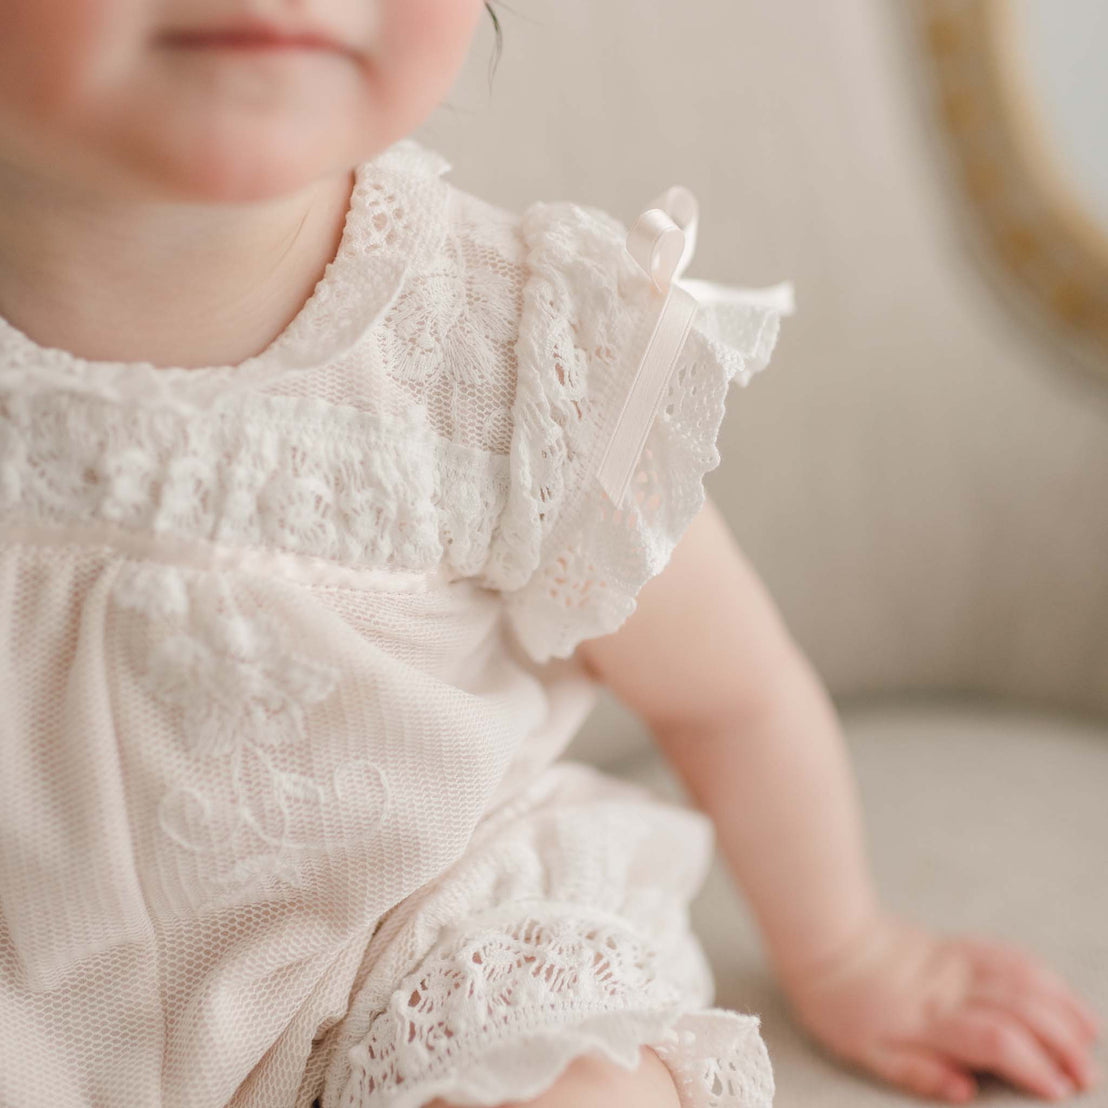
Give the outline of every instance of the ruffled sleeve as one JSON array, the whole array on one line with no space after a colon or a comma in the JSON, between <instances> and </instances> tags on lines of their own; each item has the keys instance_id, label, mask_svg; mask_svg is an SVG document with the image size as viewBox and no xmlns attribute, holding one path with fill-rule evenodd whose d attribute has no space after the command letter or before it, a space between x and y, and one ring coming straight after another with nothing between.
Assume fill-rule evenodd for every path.
<instances>
[{"instance_id":1,"label":"ruffled sleeve","mask_svg":"<svg viewBox=\"0 0 1108 1108\"><path fill-rule=\"evenodd\" d=\"M527 260L518 339L507 496L482 574L482 583L503 593L507 621L527 654L537 662L569 657L581 641L616 631L634 610L641 586L661 572L688 526L705 501L704 476L721 462L716 443L729 386L734 380L744 387L767 363L777 338L780 317L792 309L789 285L756 292L696 281L679 281L698 305L645 438L627 494L616 507L597 474L658 319L659 299L651 277L629 252L627 228L603 211L570 203L536 203L520 217Z\"/></svg>"}]
</instances>

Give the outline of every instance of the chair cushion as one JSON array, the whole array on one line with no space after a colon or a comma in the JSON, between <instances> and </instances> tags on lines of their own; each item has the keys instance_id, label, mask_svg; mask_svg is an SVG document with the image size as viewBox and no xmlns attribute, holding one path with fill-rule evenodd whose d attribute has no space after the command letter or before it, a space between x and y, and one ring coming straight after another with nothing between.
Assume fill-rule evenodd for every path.
<instances>
[{"instance_id":1,"label":"chair cushion","mask_svg":"<svg viewBox=\"0 0 1108 1108\"><path fill-rule=\"evenodd\" d=\"M1015 711L986 703L918 702L843 709L842 718L861 794L872 861L883 900L891 909L940 931L990 934L1018 943L1040 955L1108 1019L1108 723ZM694 921L717 974L717 1004L759 1014L778 1084L775 1108L917 1108L923 1103L833 1062L790 1018L761 949L749 911L718 858L694 907ZM622 764L625 774L675 798L682 795L668 767L654 752ZM994 1078L981 1081L989 1108L1025 1108L1032 1100ZM1075 1106L1108 1104L1108 1085L1066 1102ZM1107 1050L1098 1043L1098 1061L1104 1069Z\"/></svg>"}]
</instances>

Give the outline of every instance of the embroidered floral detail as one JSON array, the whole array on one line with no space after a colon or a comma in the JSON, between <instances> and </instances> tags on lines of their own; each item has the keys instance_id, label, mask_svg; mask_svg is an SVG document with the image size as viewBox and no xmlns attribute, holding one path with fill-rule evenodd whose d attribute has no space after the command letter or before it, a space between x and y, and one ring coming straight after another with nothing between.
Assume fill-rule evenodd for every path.
<instances>
[{"instance_id":1,"label":"embroidered floral detail","mask_svg":"<svg viewBox=\"0 0 1108 1108\"><path fill-rule=\"evenodd\" d=\"M386 317L379 335L392 376L426 388L431 378L441 375L451 379L456 388L477 389L495 381L504 359L495 357L497 350L513 343L518 332L519 305L515 297L505 295L507 245L496 248L477 242L462 229L444 243L444 250L431 270L413 275Z\"/></svg>"},{"instance_id":2,"label":"embroidered floral detail","mask_svg":"<svg viewBox=\"0 0 1108 1108\"><path fill-rule=\"evenodd\" d=\"M380 768L365 758L336 766L327 782L277 767L264 749L256 744L246 743L232 751L230 758L229 794L224 800L217 791L188 786L169 790L158 805L158 826L181 849L197 856L203 867L198 877L208 893L220 899L252 890L263 892L280 885L305 888L303 860L315 851L365 839L379 827L388 810L387 780Z\"/></svg>"},{"instance_id":3,"label":"embroidered floral detail","mask_svg":"<svg viewBox=\"0 0 1108 1108\"><path fill-rule=\"evenodd\" d=\"M177 618L186 626L166 637L150 654L145 680L152 694L182 711L184 735L191 749L199 755L224 755L242 743L274 746L304 738L304 709L327 698L338 680L338 671L288 651L271 616L260 610L247 619L236 603L226 580L218 573L200 574L190 590L181 571L175 567L143 566L125 575L115 594L122 605L165 620Z\"/></svg>"},{"instance_id":4,"label":"embroidered floral detail","mask_svg":"<svg viewBox=\"0 0 1108 1108\"><path fill-rule=\"evenodd\" d=\"M121 569L113 590L114 600L123 608L134 611L153 620L187 619L190 605L187 582L183 571L171 567L150 563L131 563Z\"/></svg>"},{"instance_id":5,"label":"embroidered floral detail","mask_svg":"<svg viewBox=\"0 0 1108 1108\"><path fill-rule=\"evenodd\" d=\"M334 691L338 670L292 651L273 616L263 610L243 611L247 600L236 601L227 576L155 564L137 564L122 569L112 594L120 608L143 615L149 634L141 649L146 662L140 678L153 696L179 712L181 735L189 753L206 763L192 783L175 785L162 796L157 812L158 825L175 846L195 858L196 868L190 878L216 899L271 890L277 883L304 888L304 861L313 852L366 838L378 828L388 809L388 785L383 771L367 758L337 764L323 780L292 768L297 762L280 754L306 738L306 712Z\"/></svg>"}]
</instances>

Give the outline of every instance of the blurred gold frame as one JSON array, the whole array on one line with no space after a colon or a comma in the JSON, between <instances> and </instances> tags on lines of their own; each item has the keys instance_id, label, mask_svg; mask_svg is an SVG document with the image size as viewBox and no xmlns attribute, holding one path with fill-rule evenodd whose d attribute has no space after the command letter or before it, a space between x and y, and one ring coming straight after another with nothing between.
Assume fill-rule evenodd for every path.
<instances>
[{"instance_id":1,"label":"blurred gold frame","mask_svg":"<svg viewBox=\"0 0 1108 1108\"><path fill-rule=\"evenodd\" d=\"M1086 209L1066 176L1021 65L1020 28L1011 0L915 0L916 28L922 40L939 118L966 199L994 259L999 261L1017 288L1037 302L1047 319L1062 326L1068 344L1084 364L1108 378L1108 233Z\"/></svg>"}]
</instances>

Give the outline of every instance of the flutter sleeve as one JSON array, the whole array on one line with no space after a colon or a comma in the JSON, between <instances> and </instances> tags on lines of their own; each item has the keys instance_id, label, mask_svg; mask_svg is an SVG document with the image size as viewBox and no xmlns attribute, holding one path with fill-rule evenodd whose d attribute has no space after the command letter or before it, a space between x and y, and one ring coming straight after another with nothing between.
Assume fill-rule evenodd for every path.
<instances>
[{"instance_id":1,"label":"flutter sleeve","mask_svg":"<svg viewBox=\"0 0 1108 1108\"><path fill-rule=\"evenodd\" d=\"M703 477L721 461L716 442L731 382L745 386L767 364L776 341L780 317L792 311L791 286L751 291L680 278L696 241L696 200L685 188L668 189L629 229L601 210L570 203L537 203L524 210L520 226L526 261L518 339L507 496L482 574L484 585L503 592L507 620L526 653L537 662L569 657L581 641L616 631L635 610L638 590L665 567L679 540L705 501Z\"/></svg>"}]
</instances>

